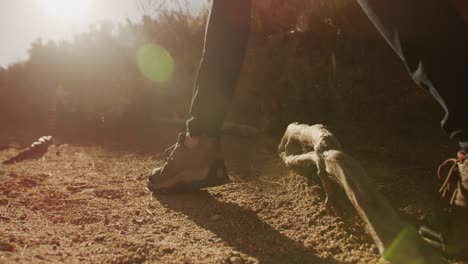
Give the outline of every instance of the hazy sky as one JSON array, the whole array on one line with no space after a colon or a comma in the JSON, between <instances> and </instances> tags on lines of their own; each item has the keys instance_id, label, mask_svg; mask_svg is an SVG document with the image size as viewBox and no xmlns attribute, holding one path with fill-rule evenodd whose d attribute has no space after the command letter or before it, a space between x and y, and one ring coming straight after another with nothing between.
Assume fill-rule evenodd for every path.
<instances>
[{"instance_id":1,"label":"hazy sky","mask_svg":"<svg viewBox=\"0 0 468 264\"><path fill-rule=\"evenodd\" d=\"M69 38L75 33L88 30L89 25L104 20L124 21L127 17L133 20L137 20L141 17L141 13L137 7L136 0L0 0L0 37L1 41L0 50L0 67L4 67L14 62L27 59L27 51L30 46L31 42L39 38L44 40L53 39L55 40ZM190 1L199 5L203 0ZM82 5L82 2L88 2L86 10ZM70 14L63 18L64 14Z\"/></svg>"}]
</instances>

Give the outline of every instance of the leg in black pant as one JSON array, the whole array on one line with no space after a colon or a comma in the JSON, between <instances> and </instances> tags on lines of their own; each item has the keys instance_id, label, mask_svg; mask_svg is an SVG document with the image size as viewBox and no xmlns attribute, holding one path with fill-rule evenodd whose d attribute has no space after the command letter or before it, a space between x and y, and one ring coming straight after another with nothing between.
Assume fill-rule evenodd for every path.
<instances>
[{"instance_id":1,"label":"leg in black pant","mask_svg":"<svg viewBox=\"0 0 468 264\"><path fill-rule=\"evenodd\" d=\"M193 117L187 121L187 127L188 133L192 136L197 136L203 134L214 135L218 134L224 120L227 110L231 103L243 61L249 34L250 24L251 0L214 0L210 14L206 32L203 56L200 66L194 92L190 114Z\"/></svg>"},{"instance_id":2,"label":"leg in black pant","mask_svg":"<svg viewBox=\"0 0 468 264\"><path fill-rule=\"evenodd\" d=\"M230 106L241 68L249 33L251 0L213 0L213 3L206 32L203 57L199 69L190 112L192 117L187 121L187 133L180 133L176 144L165 151L163 155L166 161L163 166L156 168L149 174L147 183L148 189L154 192L172 192L192 190L198 190L203 188L221 185L229 181L224 163L223 154L221 150L221 143L218 136L228 108Z\"/></svg>"},{"instance_id":3,"label":"leg in black pant","mask_svg":"<svg viewBox=\"0 0 468 264\"><path fill-rule=\"evenodd\" d=\"M447 0L357 0L365 12L396 53L400 56L416 83L428 89L444 109L446 114L442 122L443 129L451 138L459 141L462 148L468 151L468 117L467 113L468 87L468 31L462 18Z\"/></svg>"}]
</instances>

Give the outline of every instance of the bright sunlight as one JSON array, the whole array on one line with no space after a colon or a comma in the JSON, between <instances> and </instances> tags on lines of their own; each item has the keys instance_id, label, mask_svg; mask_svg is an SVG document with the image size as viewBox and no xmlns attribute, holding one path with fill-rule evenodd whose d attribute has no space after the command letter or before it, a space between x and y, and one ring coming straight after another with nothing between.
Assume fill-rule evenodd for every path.
<instances>
[{"instance_id":1,"label":"bright sunlight","mask_svg":"<svg viewBox=\"0 0 468 264\"><path fill-rule=\"evenodd\" d=\"M64 20L78 20L82 19L86 16L91 0L41 0L43 6L47 13L52 17Z\"/></svg>"}]
</instances>

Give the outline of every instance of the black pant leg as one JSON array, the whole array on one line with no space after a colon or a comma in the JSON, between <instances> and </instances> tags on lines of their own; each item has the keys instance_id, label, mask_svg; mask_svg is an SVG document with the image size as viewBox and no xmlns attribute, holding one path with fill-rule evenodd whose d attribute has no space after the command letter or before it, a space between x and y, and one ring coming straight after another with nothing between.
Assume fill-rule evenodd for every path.
<instances>
[{"instance_id":1,"label":"black pant leg","mask_svg":"<svg viewBox=\"0 0 468 264\"><path fill-rule=\"evenodd\" d=\"M464 142L468 142L468 62L468 31L462 18L448 0L357 0L364 11L387 41L404 62L416 83L428 89L433 96L444 109L446 114L442 122L443 130L452 138Z\"/></svg>"},{"instance_id":2,"label":"black pant leg","mask_svg":"<svg viewBox=\"0 0 468 264\"><path fill-rule=\"evenodd\" d=\"M227 111L231 103L233 95L241 69L248 40L250 28L251 0L214 0L212 6L207 26L203 54L195 86L190 113L192 117L187 122L187 131L192 135L196 135L205 134L214 135L218 134L224 120Z\"/></svg>"}]
</instances>

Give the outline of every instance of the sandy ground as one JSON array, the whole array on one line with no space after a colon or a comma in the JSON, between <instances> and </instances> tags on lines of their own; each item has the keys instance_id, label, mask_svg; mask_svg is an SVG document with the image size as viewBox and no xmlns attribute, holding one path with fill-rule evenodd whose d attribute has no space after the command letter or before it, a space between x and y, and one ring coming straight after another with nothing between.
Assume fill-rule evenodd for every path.
<instances>
[{"instance_id":1,"label":"sandy ground","mask_svg":"<svg viewBox=\"0 0 468 264\"><path fill-rule=\"evenodd\" d=\"M376 263L379 259L377 249L366 232L363 224L350 205L343 201L341 215L325 210L323 190L315 180L290 172L280 164L275 151L277 139L225 137L223 141L231 183L194 193L171 195L153 195L145 187L146 176L149 170L162 163L159 156L164 147L174 141L174 132L157 142L147 143L148 139L128 141L112 139L113 144L80 143L63 140L52 147L44 157L11 165L0 165L0 263L31 263L52 262L75 263L342 263ZM421 178L431 173L435 164L419 163L417 156L427 151L420 148L413 161L405 162L381 152L377 147L356 146L350 151L363 165L382 191L403 216L415 220L422 214L431 196L427 189L429 184L420 184ZM13 155L19 151L11 145L0 151L0 161ZM4 134L2 142L11 142Z\"/></svg>"}]
</instances>

